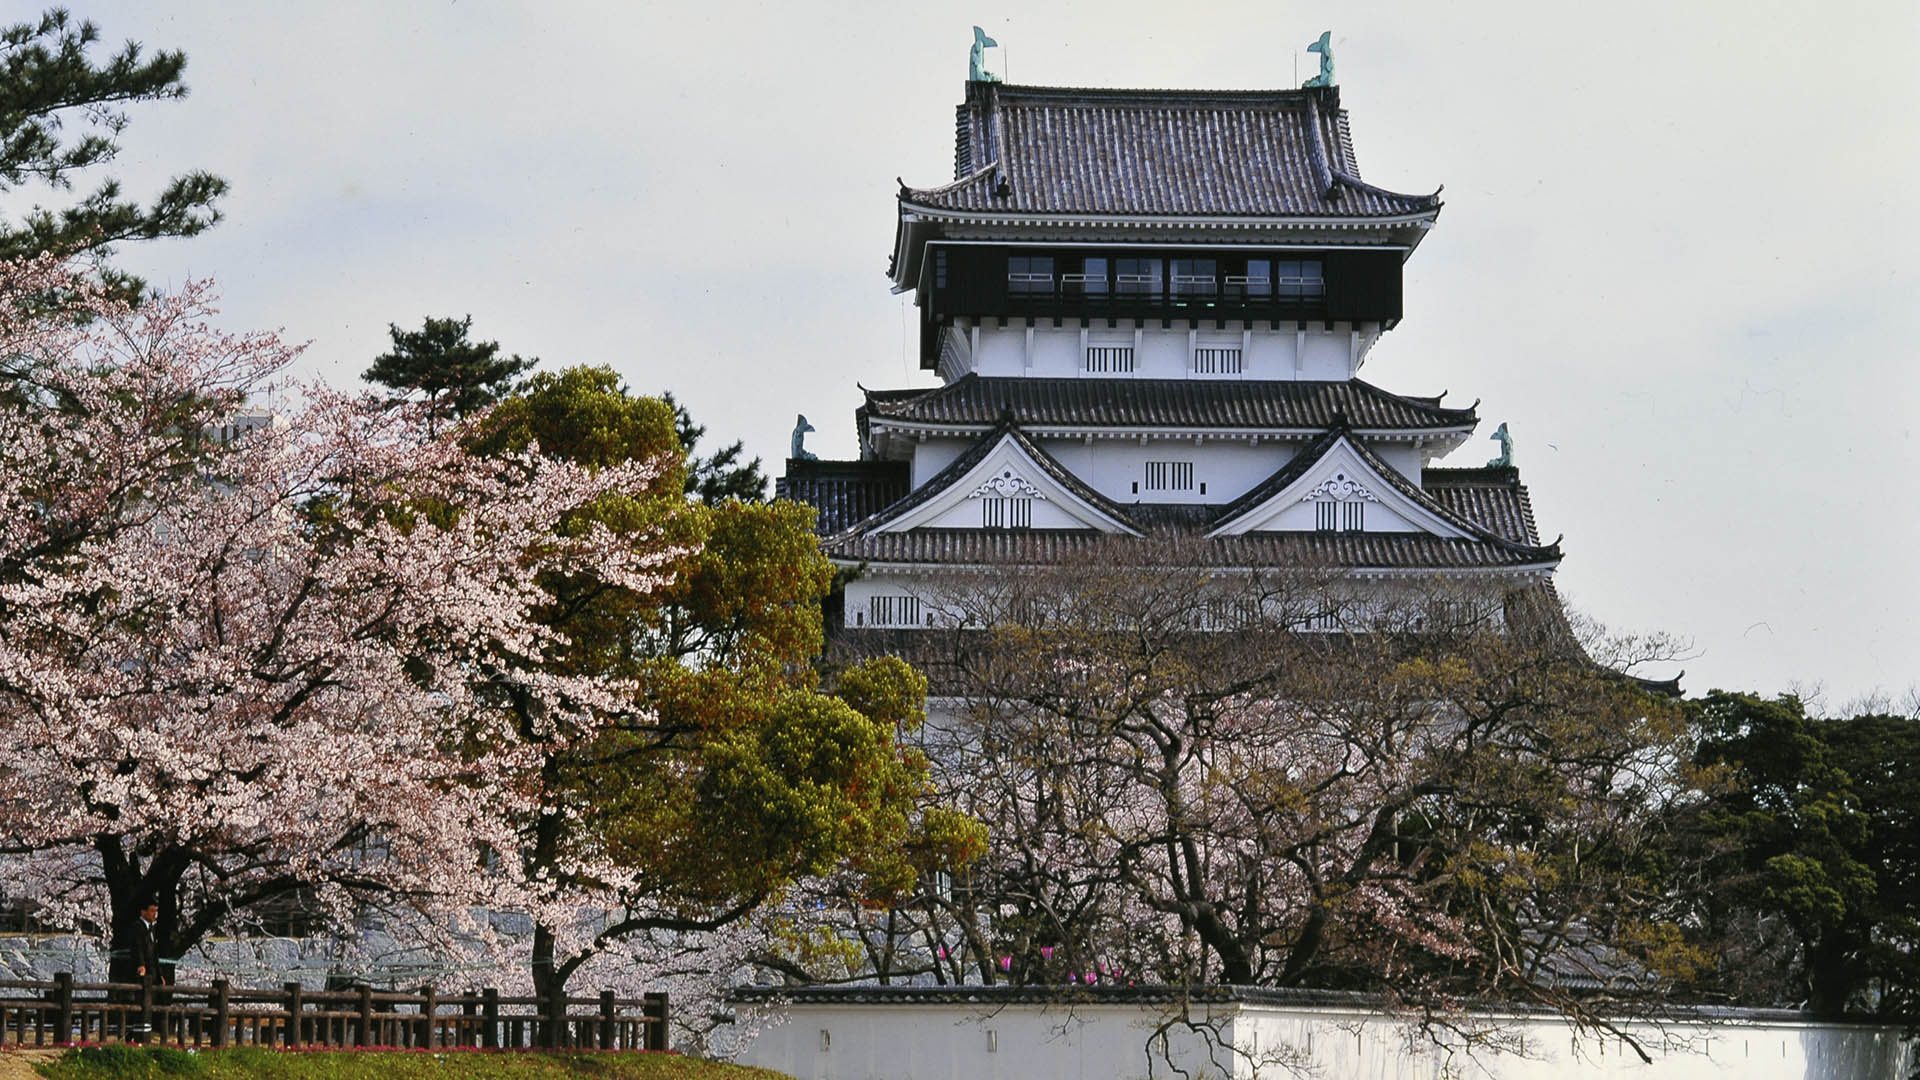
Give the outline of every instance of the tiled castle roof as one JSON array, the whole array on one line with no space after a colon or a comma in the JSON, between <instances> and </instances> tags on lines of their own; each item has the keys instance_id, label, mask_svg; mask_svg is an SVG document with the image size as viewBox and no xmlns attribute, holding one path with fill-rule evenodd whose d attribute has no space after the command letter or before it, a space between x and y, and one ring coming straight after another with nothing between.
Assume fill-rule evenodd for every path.
<instances>
[{"instance_id":1,"label":"tiled castle roof","mask_svg":"<svg viewBox=\"0 0 1920 1080\"><path fill-rule=\"evenodd\" d=\"M1348 432L1337 424L1250 492L1224 506L1120 505L1087 486L1025 434L1017 424L1005 417L942 471L892 505L822 540L828 556L845 561L933 565L1051 564L1072 561L1098 550L1111 536L1088 530L994 530L918 528L902 532L872 531L940 494L983 459L1009 435L1052 479L1123 526L1148 535L1195 535L1228 522L1288 486ZM1445 496L1412 484L1360 442L1352 442L1355 452L1400 492L1469 536L1453 538L1421 533L1353 532L1258 532L1213 538L1195 554L1217 566L1362 568L1386 570L1511 569L1552 566L1562 557L1557 545L1540 545L1533 533L1530 506L1513 470L1437 470Z\"/></svg>"},{"instance_id":2,"label":"tiled castle roof","mask_svg":"<svg viewBox=\"0 0 1920 1080\"><path fill-rule=\"evenodd\" d=\"M836 533L905 497L911 489L911 471L909 462L877 460L841 461L810 459L789 459L786 464L786 474L776 481L776 497L812 505L817 511L816 532L823 535Z\"/></svg>"},{"instance_id":3,"label":"tiled castle roof","mask_svg":"<svg viewBox=\"0 0 1920 1080\"><path fill-rule=\"evenodd\" d=\"M1492 544L1475 538L1446 538L1423 533L1343 532L1249 533L1214 539L1195 549L1216 567L1418 569L1495 569L1550 565L1560 558L1557 549ZM1109 535L1085 530L1039 530L917 529L901 533L845 534L824 541L828 556L842 560L878 563L968 565L1045 565L1076 561L1112 543Z\"/></svg>"},{"instance_id":4,"label":"tiled castle roof","mask_svg":"<svg viewBox=\"0 0 1920 1080\"><path fill-rule=\"evenodd\" d=\"M1439 195L1406 195L1379 189L1360 180L1345 112L1339 108L1337 90L1210 91L1079 89L970 83L957 121L956 182L940 187L901 190L902 202L933 210L1114 215L1175 215L1274 218L1402 218L1438 212Z\"/></svg>"},{"instance_id":5,"label":"tiled castle roof","mask_svg":"<svg viewBox=\"0 0 1920 1080\"><path fill-rule=\"evenodd\" d=\"M986 427L1009 415L1022 426L1153 427L1249 430L1317 431L1342 422L1355 429L1373 431L1413 431L1472 428L1477 419L1473 408L1443 408L1435 398L1402 397L1360 380L1323 381L986 377L970 373L949 384L933 389L870 391L858 415L863 437L871 420Z\"/></svg>"},{"instance_id":6,"label":"tiled castle roof","mask_svg":"<svg viewBox=\"0 0 1920 1080\"><path fill-rule=\"evenodd\" d=\"M1450 501L1410 481L1388 463L1380 459L1363 441L1347 439L1354 452L1382 478L1408 498L1454 526L1497 546L1525 548L1537 556L1543 550L1536 539L1516 539L1501 528L1485 526L1477 515L1457 511L1453 502L1463 503L1470 509L1498 509L1504 513L1511 499L1501 500L1487 484L1485 491L1472 493L1486 496L1478 503L1472 498ZM1336 425L1273 474L1221 509L1212 524L1222 526L1289 487L1317 462L1340 438L1349 436L1349 430ZM1531 524L1530 506L1519 531L1523 538ZM1460 485L1449 492L1456 495L1468 485ZM1514 486L1517 490L1517 470L1506 470L1513 473ZM1468 470L1438 470L1444 474Z\"/></svg>"},{"instance_id":7,"label":"tiled castle roof","mask_svg":"<svg viewBox=\"0 0 1920 1080\"><path fill-rule=\"evenodd\" d=\"M1476 468L1430 468L1423 470L1421 486L1430 497L1453 512L1510 541L1535 545L1540 543L1529 494L1519 480L1518 470L1512 467L1489 466Z\"/></svg>"},{"instance_id":8,"label":"tiled castle roof","mask_svg":"<svg viewBox=\"0 0 1920 1080\"><path fill-rule=\"evenodd\" d=\"M866 531L894 519L934 497L968 473L1008 436L1053 480L1077 498L1124 525L1128 524L1127 509L1094 489L1033 442L1031 438L1010 420L1004 418L947 466L902 498L848 527L848 533ZM834 540L826 543L827 550L832 554Z\"/></svg>"}]
</instances>

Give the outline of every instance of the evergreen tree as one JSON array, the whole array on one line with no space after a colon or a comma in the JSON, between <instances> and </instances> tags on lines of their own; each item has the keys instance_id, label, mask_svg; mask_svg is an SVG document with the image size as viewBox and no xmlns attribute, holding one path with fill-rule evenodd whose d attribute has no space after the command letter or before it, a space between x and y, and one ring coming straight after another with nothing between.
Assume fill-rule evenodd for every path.
<instances>
[{"instance_id":1,"label":"evergreen tree","mask_svg":"<svg viewBox=\"0 0 1920 1080\"><path fill-rule=\"evenodd\" d=\"M524 711L520 728L533 743L550 740L535 766L543 803L523 821L525 874L550 889L535 917L530 977L540 997L562 993L573 974L619 940L652 932L689 933L733 926L802 877L834 873L875 904L902 892L915 877L910 857L960 860L966 845L924 836L929 822L914 820L915 799L926 787L926 761L902 744L922 720L926 681L896 658L851 666L825 687L813 662L824 644L819 604L833 573L812 532L812 510L789 502L691 501L680 469L693 469L675 434L687 414L667 401L631 395L609 367L576 367L534 376L479 423L469 444L482 454L517 454L536 444L545 457L596 471L638 461L663 461L653 484L606 498L571 517L561 530L570 535L605 529L646 549L678 550L663 588L638 592L592 574L548 574L545 616L559 643L541 664L540 679L591 677L631 686L632 700L608 699L562 719L550 712ZM932 827L955 827L936 813Z\"/></svg>"},{"instance_id":2,"label":"evergreen tree","mask_svg":"<svg viewBox=\"0 0 1920 1080\"><path fill-rule=\"evenodd\" d=\"M738 439L707 457L700 457L696 451L697 442L706 432L706 428L694 422L689 411L667 391L659 396L673 411L676 433L687 458L686 492L706 505L716 505L730 498L746 502L764 502L768 479L761 471L761 461L757 456L744 464L739 463L744 451L744 442Z\"/></svg>"},{"instance_id":3,"label":"evergreen tree","mask_svg":"<svg viewBox=\"0 0 1920 1080\"><path fill-rule=\"evenodd\" d=\"M161 51L145 57L139 43L130 41L98 67L88 53L100 39L99 29L89 20L74 24L66 10L55 8L39 18L0 29L0 195L36 182L58 190L71 190L74 173L112 161L120 148L118 137L130 121L120 106L130 102L180 99L188 92L181 78L187 59L180 51ZM90 252L103 258L117 241L195 235L221 219L213 202L228 191L227 182L202 170L174 177L149 207L124 198L118 181L108 178L74 205L59 210L36 206L18 222L0 222L0 258L17 258L47 252ZM139 283L126 275L109 273L119 283L137 291ZM76 138L66 138L69 128L83 132Z\"/></svg>"},{"instance_id":4,"label":"evergreen tree","mask_svg":"<svg viewBox=\"0 0 1920 1080\"><path fill-rule=\"evenodd\" d=\"M391 351L378 357L361 377L399 392L393 403L421 396L427 403L434 422L465 416L494 403L513 391L515 378L538 363L538 359L499 355L499 343L470 341L471 315L460 319L426 317L421 330L405 331L390 323Z\"/></svg>"},{"instance_id":5,"label":"evergreen tree","mask_svg":"<svg viewBox=\"0 0 1920 1080\"><path fill-rule=\"evenodd\" d=\"M1701 739L1696 763L1706 778L1719 781L1678 834L1716 856L1689 923L1722 960L1708 989L1744 1003L1799 1005L1826 1016L1855 1010L1906 1016L1920 999L1920 769L1920 718L1878 714L1831 719L1809 716L1799 698L1714 691L1689 705Z\"/></svg>"}]
</instances>

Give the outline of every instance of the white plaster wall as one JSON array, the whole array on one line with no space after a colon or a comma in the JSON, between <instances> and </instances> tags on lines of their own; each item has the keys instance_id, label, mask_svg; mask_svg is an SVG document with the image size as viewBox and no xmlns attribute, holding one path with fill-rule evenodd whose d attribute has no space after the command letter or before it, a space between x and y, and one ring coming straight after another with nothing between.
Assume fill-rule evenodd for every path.
<instances>
[{"instance_id":1,"label":"white plaster wall","mask_svg":"<svg viewBox=\"0 0 1920 1080\"><path fill-rule=\"evenodd\" d=\"M1317 503L1296 501L1281 509L1277 514L1255 526L1251 531L1314 531L1317 526ZM1368 503L1364 515L1364 531L1380 533L1402 533L1425 532L1423 528L1414 524L1379 502Z\"/></svg>"},{"instance_id":2,"label":"white plaster wall","mask_svg":"<svg viewBox=\"0 0 1920 1080\"><path fill-rule=\"evenodd\" d=\"M1136 501L1221 504L1232 501L1285 465L1304 444L1278 441L1250 445L1243 440L1193 443L1190 439L1151 439L1144 444L1135 439L1040 438L1037 442L1068 470L1107 497L1125 505ZM911 473L913 487L919 488L964 452L971 443L963 439L931 438L914 444ZM1196 487L1192 492L1152 492L1132 490L1133 482L1144 482L1144 462L1149 461L1193 461ZM1420 450L1406 444L1372 443L1368 447L1415 485L1419 484L1423 460ZM1199 493L1198 484L1203 481L1208 484L1205 495ZM1313 529L1310 512L1304 529Z\"/></svg>"},{"instance_id":3,"label":"white plaster wall","mask_svg":"<svg viewBox=\"0 0 1920 1080\"><path fill-rule=\"evenodd\" d=\"M1244 339L1241 325L1230 321L1224 329L1205 328L1195 331L1200 344L1247 345L1242 374L1228 378L1276 380L1344 380L1352 377L1356 366L1355 333L1348 323L1330 330L1317 323L1314 329L1256 329ZM978 328L978 348L970 357L971 370L989 376L1083 377L1082 328L1069 324L1053 327L1050 320L1041 320L1032 327L1032 358L1028 367L1028 327L1023 320L1009 320L1008 326L984 325ZM1224 377L1192 374L1189 369L1189 325L1176 319L1170 329L1151 319L1140 333L1134 377L1175 379ZM1112 329L1102 324L1085 329L1088 344L1135 345L1134 323L1120 319ZM1378 335L1376 331L1363 330L1358 337L1361 354ZM1125 375L1102 374L1088 377L1129 377Z\"/></svg>"},{"instance_id":4,"label":"white plaster wall","mask_svg":"<svg viewBox=\"0 0 1920 1080\"><path fill-rule=\"evenodd\" d=\"M883 574L870 574L848 583L844 592L844 615L846 626L857 629L865 628L869 625L855 617L865 615L869 609L869 600L876 595L908 595L920 598L922 603L922 626L928 613L938 614L934 594L919 584L907 579L891 578Z\"/></svg>"},{"instance_id":5,"label":"white plaster wall","mask_svg":"<svg viewBox=\"0 0 1920 1080\"><path fill-rule=\"evenodd\" d=\"M1421 471L1425 463L1421 450L1410 444L1372 443L1367 447L1417 487L1421 481Z\"/></svg>"},{"instance_id":6,"label":"white plaster wall","mask_svg":"<svg viewBox=\"0 0 1920 1080\"><path fill-rule=\"evenodd\" d=\"M1404 625L1410 620L1426 620L1436 604L1445 602L1452 610L1437 614L1462 628L1472 621L1495 630L1504 628L1504 596L1515 582L1499 575L1463 575L1448 581L1440 578L1351 580L1324 583L1325 598L1340 602L1340 622L1347 628L1361 628L1383 624ZM871 570L845 586L846 626L858 629L868 625L855 619L855 615L867 613L869 597L882 594L915 596L922 604L922 627L926 614L933 614L937 628L954 625L964 607L978 613L977 579L960 578L961 595L953 592L953 580L944 577ZM964 723L966 700L953 698L938 707L951 723ZM1269 611L1271 617L1286 617L1286 612Z\"/></svg>"},{"instance_id":7,"label":"white plaster wall","mask_svg":"<svg viewBox=\"0 0 1920 1080\"><path fill-rule=\"evenodd\" d=\"M914 444L911 471L911 484L916 490L964 452L971 444L971 440L948 438L930 438Z\"/></svg>"},{"instance_id":8,"label":"white plaster wall","mask_svg":"<svg viewBox=\"0 0 1920 1080\"><path fill-rule=\"evenodd\" d=\"M1245 442L1203 442L1197 445L1189 440L1106 440L1042 439L1040 445L1088 485L1118 503L1195 503L1222 504L1232 501L1285 465L1297 451L1300 444L1275 442L1250 445ZM1186 461L1194 463L1194 488L1189 491L1146 491L1144 484L1144 463L1148 461ZM1200 493L1199 484L1206 483L1206 493Z\"/></svg>"},{"instance_id":9,"label":"white plaster wall","mask_svg":"<svg viewBox=\"0 0 1920 1080\"><path fill-rule=\"evenodd\" d=\"M1089 1006L1069 1012L1016 1006L993 1013L942 1006L791 1008L785 1022L759 1034L736 1061L788 1073L801 1080L1119 1080L1146 1076L1144 1047L1152 1025L1138 1026L1138 1009ZM1170 1058L1194 1076L1213 1075L1197 1046L1177 1045ZM1155 1076L1179 1075L1160 1065Z\"/></svg>"},{"instance_id":10,"label":"white plaster wall","mask_svg":"<svg viewBox=\"0 0 1920 1080\"><path fill-rule=\"evenodd\" d=\"M1030 503L1031 515L1030 527L1034 529L1088 529L1086 523L1068 513L1050 500L1034 499ZM937 528L982 528L982 512L980 500L966 498L950 509L926 522L920 527Z\"/></svg>"},{"instance_id":11,"label":"white plaster wall","mask_svg":"<svg viewBox=\"0 0 1920 1080\"><path fill-rule=\"evenodd\" d=\"M1577 1032L1558 1018L1478 1015L1473 1022L1522 1039L1524 1052L1479 1049L1469 1054L1456 1037L1440 1047L1394 1018L1343 1008L1215 1005L1212 1017L1230 1051L1211 1050L1189 1031L1171 1037L1163 1060L1150 1064L1148 1043L1163 1014L1148 1007L1091 1005L1050 1009L1035 1005L797 1005L786 1010L784 1022L760 1033L737 1058L741 1063L770 1068L806 1080L1116 1080L1177 1075L1169 1063L1194 1077L1277 1080L1307 1076L1363 1080L1900 1080L1912 1060L1912 1045L1901 1041L1898 1028L1762 1020L1627 1026L1654 1059L1646 1064L1618 1037Z\"/></svg>"}]
</instances>

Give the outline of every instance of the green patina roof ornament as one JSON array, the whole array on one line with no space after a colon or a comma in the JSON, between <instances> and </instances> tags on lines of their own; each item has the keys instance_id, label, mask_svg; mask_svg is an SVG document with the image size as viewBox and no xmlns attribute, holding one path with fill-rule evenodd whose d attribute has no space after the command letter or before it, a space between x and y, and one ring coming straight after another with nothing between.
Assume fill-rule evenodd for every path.
<instances>
[{"instance_id":1,"label":"green patina roof ornament","mask_svg":"<svg viewBox=\"0 0 1920 1080\"><path fill-rule=\"evenodd\" d=\"M985 48L999 48L997 41L987 36L980 26L973 26L974 42L970 51L970 82L1001 82L1000 77L987 71L985 65Z\"/></svg>"},{"instance_id":2,"label":"green patina roof ornament","mask_svg":"<svg viewBox=\"0 0 1920 1080\"><path fill-rule=\"evenodd\" d=\"M1331 31L1324 31L1316 41L1307 47L1309 52L1321 54L1319 74L1302 84L1302 88L1329 87L1335 85L1334 56L1330 41Z\"/></svg>"},{"instance_id":3,"label":"green patina roof ornament","mask_svg":"<svg viewBox=\"0 0 1920 1080\"><path fill-rule=\"evenodd\" d=\"M1502 422L1493 434L1489 438L1500 443L1502 449L1499 456L1489 461L1486 467L1498 467L1505 468L1513 466L1513 455L1512 440L1506 423Z\"/></svg>"},{"instance_id":4,"label":"green patina roof ornament","mask_svg":"<svg viewBox=\"0 0 1920 1080\"><path fill-rule=\"evenodd\" d=\"M789 460L818 460L816 455L806 450L804 446L805 435L816 430L803 414L799 414L790 438Z\"/></svg>"}]
</instances>

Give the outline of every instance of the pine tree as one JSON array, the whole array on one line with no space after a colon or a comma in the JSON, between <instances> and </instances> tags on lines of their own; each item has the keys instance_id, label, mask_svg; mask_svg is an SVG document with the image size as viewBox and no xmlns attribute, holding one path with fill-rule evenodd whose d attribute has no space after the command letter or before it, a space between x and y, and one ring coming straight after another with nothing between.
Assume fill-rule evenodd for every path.
<instances>
[{"instance_id":1,"label":"pine tree","mask_svg":"<svg viewBox=\"0 0 1920 1080\"><path fill-rule=\"evenodd\" d=\"M37 20L0 28L0 196L36 182L61 191L73 189L73 174L111 161L121 148L118 139L130 119L120 107L129 102L182 99L188 92L181 78L187 59L180 51L162 51L144 57L140 43L130 41L98 67L88 53L101 40L98 28L90 20L74 24L66 10L55 8ZM174 177L149 207L123 197L119 183L110 177L72 206L56 210L37 205L17 223L0 222L0 258L28 257L49 251L64 254L90 252L103 259L116 241L197 235L222 217L213 203L229 190L226 181L202 170ZM108 271L109 277L134 290L140 285L133 277ZM67 139L68 128L82 131L78 138Z\"/></svg>"},{"instance_id":2,"label":"pine tree","mask_svg":"<svg viewBox=\"0 0 1920 1080\"><path fill-rule=\"evenodd\" d=\"M538 359L499 355L499 343L470 341L471 315L459 319L427 317L419 330L403 331L395 324L389 324L393 350L378 357L361 377L398 391L394 403L420 396L427 402L434 423L470 414L491 405L513 391L515 378L538 363Z\"/></svg>"}]
</instances>

